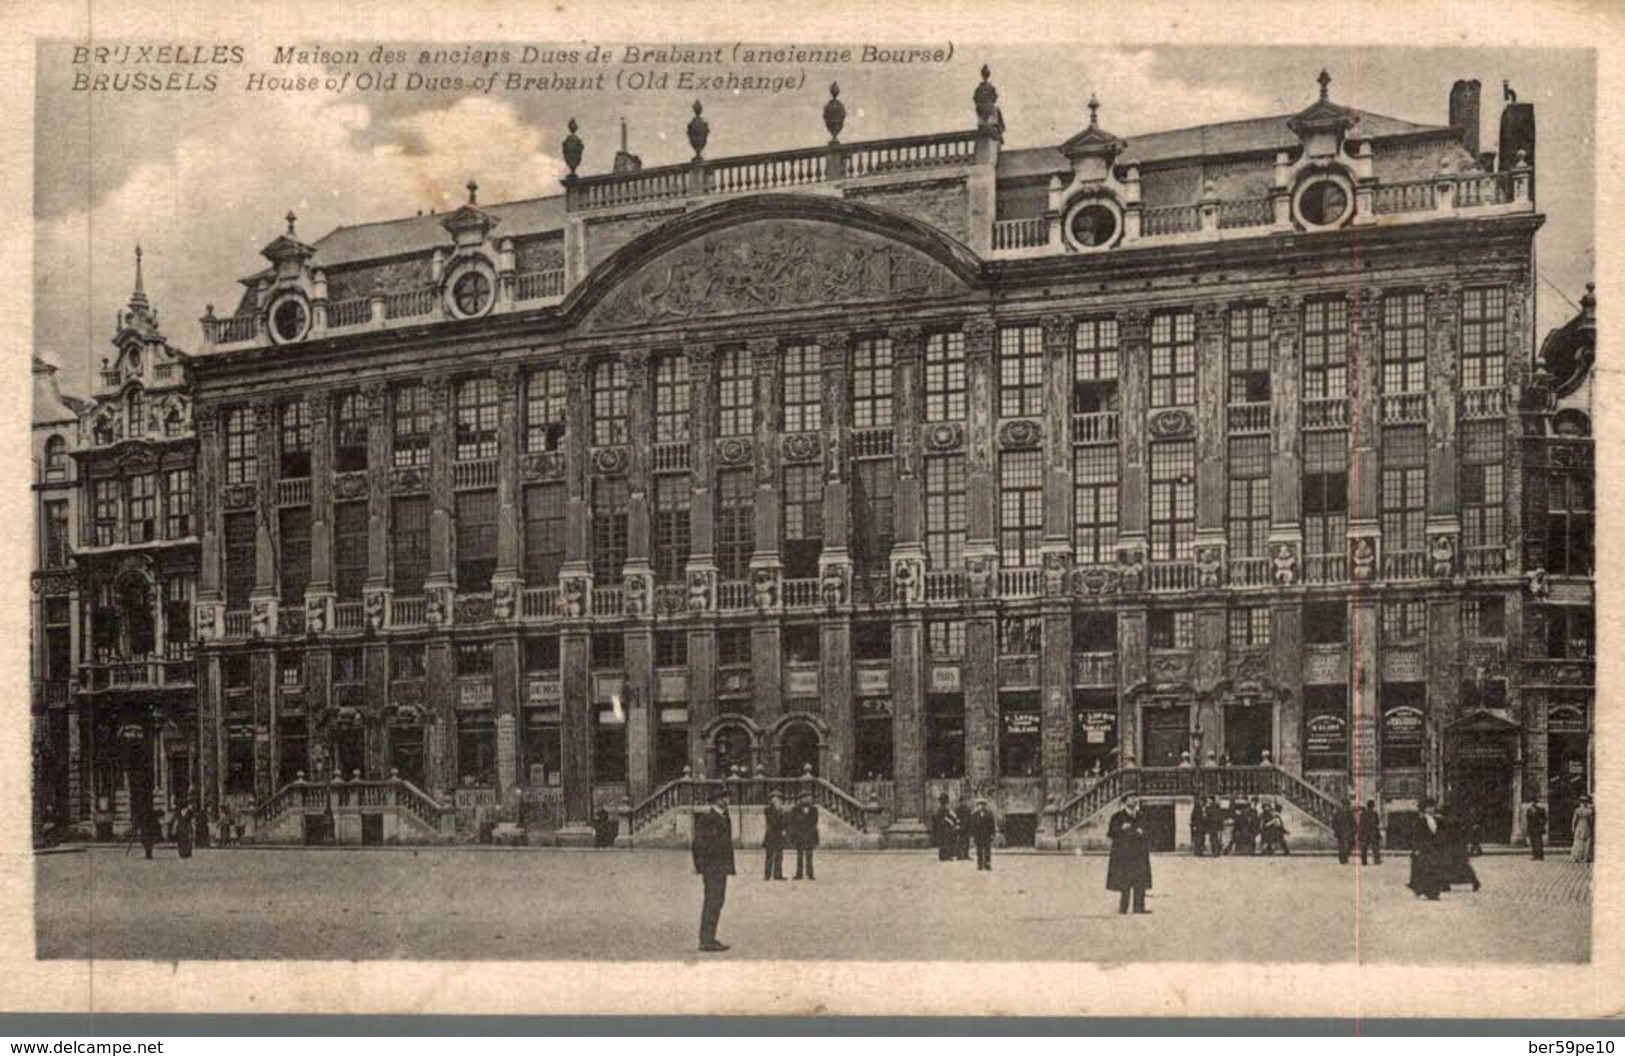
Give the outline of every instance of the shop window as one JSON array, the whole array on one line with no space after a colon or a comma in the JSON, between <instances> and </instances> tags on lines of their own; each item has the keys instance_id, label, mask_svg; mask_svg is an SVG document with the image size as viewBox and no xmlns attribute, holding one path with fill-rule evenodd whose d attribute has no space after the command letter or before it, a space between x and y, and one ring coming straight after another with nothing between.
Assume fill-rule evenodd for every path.
<instances>
[{"instance_id":1,"label":"shop window","mask_svg":"<svg viewBox=\"0 0 1625 1056\"><path fill-rule=\"evenodd\" d=\"M458 642L454 654L456 676L461 677L491 675L493 668L493 647L490 641Z\"/></svg>"},{"instance_id":2,"label":"shop window","mask_svg":"<svg viewBox=\"0 0 1625 1056\"><path fill-rule=\"evenodd\" d=\"M464 714L457 717L457 759L459 783L464 788L493 787L496 783L496 735L493 721L489 716Z\"/></svg>"},{"instance_id":3,"label":"shop window","mask_svg":"<svg viewBox=\"0 0 1625 1056\"><path fill-rule=\"evenodd\" d=\"M624 716L616 714L612 707L597 710L593 739L593 779L595 783L618 783L627 781L627 740Z\"/></svg>"},{"instance_id":4,"label":"shop window","mask_svg":"<svg viewBox=\"0 0 1625 1056\"><path fill-rule=\"evenodd\" d=\"M1108 689L1074 690L1073 705L1074 730L1072 736L1071 768L1073 777L1098 777L1117 768L1118 738L1118 705L1115 691Z\"/></svg>"},{"instance_id":5,"label":"shop window","mask_svg":"<svg viewBox=\"0 0 1625 1056\"><path fill-rule=\"evenodd\" d=\"M892 639L890 626L887 622L871 621L853 624L852 639L853 656L855 660L866 661L890 660L892 653Z\"/></svg>"},{"instance_id":6,"label":"shop window","mask_svg":"<svg viewBox=\"0 0 1625 1056\"><path fill-rule=\"evenodd\" d=\"M560 670L560 655L559 638L553 635L524 639L524 662L526 672L555 672Z\"/></svg>"},{"instance_id":7,"label":"shop window","mask_svg":"<svg viewBox=\"0 0 1625 1056\"><path fill-rule=\"evenodd\" d=\"M880 699L859 699L856 703L857 712L854 733L855 771L859 781L890 781L893 776L893 726L890 700Z\"/></svg>"},{"instance_id":8,"label":"shop window","mask_svg":"<svg viewBox=\"0 0 1625 1056\"><path fill-rule=\"evenodd\" d=\"M1304 765L1308 770L1342 770L1347 768L1349 747L1348 724L1348 688L1343 685L1310 685L1303 687Z\"/></svg>"},{"instance_id":9,"label":"shop window","mask_svg":"<svg viewBox=\"0 0 1625 1056\"><path fill-rule=\"evenodd\" d=\"M1303 609L1303 639L1306 644L1343 645L1347 643L1347 605L1344 601L1306 602Z\"/></svg>"},{"instance_id":10,"label":"shop window","mask_svg":"<svg viewBox=\"0 0 1625 1056\"><path fill-rule=\"evenodd\" d=\"M226 776L226 793L234 795L250 795L255 792L254 777L254 753L255 743L251 732L239 733L234 731L228 736L227 745Z\"/></svg>"},{"instance_id":11,"label":"shop window","mask_svg":"<svg viewBox=\"0 0 1625 1056\"><path fill-rule=\"evenodd\" d=\"M1033 777L1041 774L1041 717L1038 693L1005 693L1000 695L999 751L999 774L1006 777Z\"/></svg>"},{"instance_id":12,"label":"shop window","mask_svg":"<svg viewBox=\"0 0 1625 1056\"><path fill-rule=\"evenodd\" d=\"M397 645L390 648L391 680L420 680L426 677L426 647L422 645Z\"/></svg>"},{"instance_id":13,"label":"shop window","mask_svg":"<svg viewBox=\"0 0 1625 1056\"><path fill-rule=\"evenodd\" d=\"M655 660L657 668L686 668L688 661L688 633L684 631L657 631L655 637Z\"/></svg>"},{"instance_id":14,"label":"shop window","mask_svg":"<svg viewBox=\"0 0 1625 1056\"><path fill-rule=\"evenodd\" d=\"M1466 637L1478 639L1502 639L1506 638L1505 603L1504 596L1468 596L1462 601L1463 631Z\"/></svg>"},{"instance_id":15,"label":"shop window","mask_svg":"<svg viewBox=\"0 0 1625 1056\"><path fill-rule=\"evenodd\" d=\"M625 637L619 632L604 632L592 635L590 643L591 657L591 665L594 670L619 670L625 668Z\"/></svg>"},{"instance_id":16,"label":"shop window","mask_svg":"<svg viewBox=\"0 0 1625 1056\"><path fill-rule=\"evenodd\" d=\"M1194 647L1194 613L1184 610L1154 610L1149 613L1147 622L1149 647L1153 649L1172 650L1187 650Z\"/></svg>"},{"instance_id":17,"label":"shop window","mask_svg":"<svg viewBox=\"0 0 1625 1056\"><path fill-rule=\"evenodd\" d=\"M821 643L820 628L815 625L803 625L787 625L783 632L783 645L786 662L793 664L817 664L821 657Z\"/></svg>"},{"instance_id":18,"label":"shop window","mask_svg":"<svg viewBox=\"0 0 1625 1056\"><path fill-rule=\"evenodd\" d=\"M562 781L562 744L561 727L556 717L533 711L528 717L525 748L529 784L540 787L558 787Z\"/></svg>"},{"instance_id":19,"label":"shop window","mask_svg":"<svg viewBox=\"0 0 1625 1056\"><path fill-rule=\"evenodd\" d=\"M1424 765L1426 741L1426 706L1425 685L1418 683L1382 683L1379 692L1381 719L1381 757L1383 770L1418 769Z\"/></svg>"},{"instance_id":20,"label":"shop window","mask_svg":"<svg viewBox=\"0 0 1625 1056\"><path fill-rule=\"evenodd\" d=\"M961 779L965 772L965 730L964 697L958 694L945 695L929 695L926 700L925 761L927 779Z\"/></svg>"}]
</instances>

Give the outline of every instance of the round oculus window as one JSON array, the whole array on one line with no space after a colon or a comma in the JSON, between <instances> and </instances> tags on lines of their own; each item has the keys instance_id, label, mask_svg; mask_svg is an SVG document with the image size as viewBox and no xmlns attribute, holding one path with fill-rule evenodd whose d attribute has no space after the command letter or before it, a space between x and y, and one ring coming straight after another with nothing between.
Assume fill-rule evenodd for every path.
<instances>
[{"instance_id":1,"label":"round oculus window","mask_svg":"<svg viewBox=\"0 0 1625 1056\"><path fill-rule=\"evenodd\" d=\"M309 328L310 314L303 301L295 297L289 297L277 303L271 311L271 326L274 337L280 342L286 343L300 340Z\"/></svg>"},{"instance_id":2,"label":"round oculus window","mask_svg":"<svg viewBox=\"0 0 1625 1056\"><path fill-rule=\"evenodd\" d=\"M1333 226L1345 219L1352 204L1347 189L1336 180L1322 179L1311 184L1302 191L1299 197L1299 214L1307 224L1318 227Z\"/></svg>"},{"instance_id":3,"label":"round oculus window","mask_svg":"<svg viewBox=\"0 0 1625 1056\"><path fill-rule=\"evenodd\" d=\"M463 317L470 317L480 315L488 309L492 301L493 288L490 279L482 270L469 270L455 279L452 289L452 298L457 314Z\"/></svg>"},{"instance_id":4,"label":"round oculus window","mask_svg":"<svg viewBox=\"0 0 1625 1056\"><path fill-rule=\"evenodd\" d=\"M1087 204L1075 210L1069 219L1069 232L1072 240L1078 247L1087 249L1109 246L1117 236L1119 225L1117 214L1109 207L1099 204Z\"/></svg>"}]
</instances>

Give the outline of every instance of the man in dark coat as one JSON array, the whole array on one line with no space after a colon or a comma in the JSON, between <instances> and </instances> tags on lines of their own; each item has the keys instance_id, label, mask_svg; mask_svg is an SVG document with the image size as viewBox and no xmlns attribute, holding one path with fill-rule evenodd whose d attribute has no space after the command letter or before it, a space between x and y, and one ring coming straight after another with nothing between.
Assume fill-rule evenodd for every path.
<instances>
[{"instance_id":1,"label":"man in dark coat","mask_svg":"<svg viewBox=\"0 0 1625 1056\"><path fill-rule=\"evenodd\" d=\"M1198 795L1193 801L1189 822L1190 842L1193 854L1198 857L1203 856L1204 848L1206 823L1206 808L1202 798Z\"/></svg>"},{"instance_id":2,"label":"man in dark coat","mask_svg":"<svg viewBox=\"0 0 1625 1056\"><path fill-rule=\"evenodd\" d=\"M1431 799L1424 799L1413 830L1409 886L1416 896L1436 901L1447 885L1443 878L1447 870L1447 853L1442 823Z\"/></svg>"},{"instance_id":3,"label":"man in dark coat","mask_svg":"<svg viewBox=\"0 0 1625 1056\"><path fill-rule=\"evenodd\" d=\"M775 792L770 795L769 802L764 812L765 833L764 838L764 880L784 880L783 868L786 816L779 793Z\"/></svg>"},{"instance_id":4,"label":"man in dark coat","mask_svg":"<svg viewBox=\"0 0 1625 1056\"><path fill-rule=\"evenodd\" d=\"M814 869L814 851L819 842L819 815L810 793L803 793L790 816L787 829L790 842L796 851L796 869L795 880L815 880Z\"/></svg>"},{"instance_id":5,"label":"man in dark coat","mask_svg":"<svg viewBox=\"0 0 1625 1056\"><path fill-rule=\"evenodd\" d=\"M726 896L727 878L735 872L731 819L728 810L729 802L727 790L723 787L718 789L709 805L694 816L692 854L695 870L703 879L703 897L698 948L703 952L720 952L730 948L717 940L716 933Z\"/></svg>"},{"instance_id":6,"label":"man in dark coat","mask_svg":"<svg viewBox=\"0 0 1625 1056\"><path fill-rule=\"evenodd\" d=\"M175 822L174 835L177 846L179 857L183 859L188 859L192 856L193 846L193 823L195 812L192 806L188 804L180 810Z\"/></svg>"},{"instance_id":7,"label":"man in dark coat","mask_svg":"<svg viewBox=\"0 0 1625 1056\"><path fill-rule=\"evenodd\" d=\"M1375 800L1368 800L1356 815L1356 833L1362 865L1370 864L1368 857L1374 855L1374 864L1382 864L1381 837L1381 821Z\"/></svg>"},{"instance_id":8,"label":"man in dark coat","mask_svg":"<svg viewBox=\"0 0 1625 1056\"><path fill-rule=\"evenodd\" d=\"M1333 814L1331 825L1336 842L1338 860L1340 864L1348 864L1355 843L1357 823L1354 812L1347 798L1341 799Z\"/></svg>"},{"instance_id":9,"label":"man in dark coat","mask_svg":"<svg viewBox=\"0 0 1625 1056\"><path fill-rule=\"evenodd\" d=\"M1109 822L1107 835L1111 842L1106 888L1120 893L1119 913L1128 913L1132 904L1134 913L1150 913L1145 907L1145 892L1153 885L1149 849L1149 839L1136 795L1125 796L1123 807L1113 814Z\"/></svg>"},{"instance_id":10,"label":"man in dark coat","mask_svg":"<svg viewBox=\"0 0 1625 1056\"><path fill-rule=\"evenodd\" d=\"M1444 889L1449 890L1452 885L1469 885L1475 893L1482 885L1470 861L1472 842L1472 820L1457 813L1442 815L1439 835L1444 853L1444 870L1442 877Z\"/></svg>"},{"instance_id":11,"label":"man in dark coat","mask_svg":"<svg viewBox=\"0 0 1625 1056\"><path fill-rule=\"evenodd\" d=\"M1216 797L1209 796L1204 815L1209 856L1215 859L1221 857L1224 840L1224 829L1226 818L1226 812Z\"/></svg>"},{"instance_id":12,"label":"man in dark coat","mask_svg":"<svg viewBox=\"0 0 1625 1056\"><path fill-rule=\"evenodd\" d=\"M957 812L949 803L949 797L945 794L940 794L938 807L933 819L939 861L951 861L957 856L960 836L961 821Z\"/></svg>"},{"instance_id":13,"label":"man in dark coat","mask_svg":"<svg viewBox=\"0 0 1625 1056\"><path fill-rule=\"evenodd\" d=\"M1544 844L1548 822L1547 810L1536 800L1531 800L1526 809L1526 829L1533 860L1543 860L1545 856Z\"/></svg>"},{"instance_id":14,"label":"man in dark coat","mask_svg":"<svg viewBox=\"0 0 1625 1056\"><path fill-rule=\"evenodd\" d=\"M138 822L139 836L144 852L144 857L149 860L153 858L153 849L160 840L161 832L161 823L156 810L149 808L141 812Z\"/></svg>"},{"instance_id":15,"label":"man in dark coat","mask_svg":"<svg viewBox=\"0 0 1625 1056\"><path fill-rule=\"evenodd\" d=\"M976 866L978 871L991 871L992 847L996 832L996 820L989 807L986 799L978 799L975 810L968 819L968 829L976 848Z\"/></svg>"}]
</instances>

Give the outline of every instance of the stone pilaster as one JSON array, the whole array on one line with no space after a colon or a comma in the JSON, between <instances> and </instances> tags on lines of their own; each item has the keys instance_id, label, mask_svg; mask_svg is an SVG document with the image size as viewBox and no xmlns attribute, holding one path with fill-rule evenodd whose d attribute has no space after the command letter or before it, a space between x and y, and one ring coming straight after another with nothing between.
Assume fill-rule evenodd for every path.
<instances>
[{"instance_id":1,"label":"stone pilaster","mask_svg":"<svg viewBox=\"0 0 1625 1056\"><path fill-rule=\"evenodd\" d=\"M1212 536L1222 545L1225 538L1227 497L1226 392L1227 365L1225 351L1227 313L1221 304L1204 302L1196 311L1197 397L1196 467L1197 489L1196 530L1198 537Z\"/></svg>"},{"instance_id":2,"label":"stone pilaster","mask_svg":"<svg viewBox=\"0 0 1625 1056\"><path fill-rule=\"evenodd\" d=\"M1147 611L1141 607L1118 609L1119 767L1135 766L1139 758L1140 739L1138 715L1139 701L1129 697L1129 692L1148 679L1147 630Z\"/></svg>"},{"instance_id":3,"label":"stone pilaster","mask_svg":"<svg viewBox=\"0 0 1625 1056\"><path fill-rule=\"evenodd\" d=\"M1353 316L1351 346L1353 350L1351 376L1353 385L1350 436L1351 450L1349 512L1350 536L1369 535L1377 529L1380 506L1381 362L1382 333L1381 326L1381 295L1373 288L1360 288L1350 306ZM1380 545L1374 560L1380 565ZM1360 522L1370 522L1368 528Z\"/></svg>"},{"instance_id":4,"label":"stone pilaster","mask_svg":"<svg viewBox=\"0 0 1625 1056\"><path fill-rule=\"evenodd\" d=\"M927 836L924 773L925 740L924 735L925 659L924 624L917 613L903 613L892 622L891 690L893 713L893 788L894 816L885 836L889 846L922 846Z\"/></svg>"},{"instance_id":5,"label":"stone pilaster","mask_svg":"<svg viewBox=\"0 0 1625 1056\"><path fill-rule=\"evenodd\" d=\"M591 592L590 535L590 514L588 488L589 431L587 371L589 365L585 356L577 355L565 361L566 379L565 421L566 431L564 444L566 493L565 554L560 573L561 609L567 619L578 618L588 610ZM591 787L586 790L586 819L591 813ZM566 719L565 753L568 757L570 733ZM590 740L590 713L586 735Z\"/></svg>"},{"instance_id":6,"label":"stone pilaster","mask_svg":"<svg viewBox=\"0 0 1625 1056\"><path fill-rule=\"evenodd\" d=\"M511 737L522 728L521 701L521 663L518 638L507 636L495 640L492 645L493 697L494 721L500 725L506 719ZM502 802L523 782L518 771L517 749L511 744L505 752L499 743L497 775L497 790Z\"/></svg>"},{"instance_id":7,"label":"stone pilaster","mask_svg":"<svg viewBox=\"0 0 1625 1056\"><path fill-rule=\"evenodd\" d=\"M591 827L593 780L593 706L589 665L589 635L578 624L568 627L561 637L561 662L563 686L561 741L565 817L559 835L560 842L568 845L589 846L593 836Z\"/></svg>"},{"instance_id":8,"label":"stone pilaster","mask_svg":"<svg viewBox=\"0 0 1625 1056\"><path fill-rule=\"evenodd\" d=\"M1072 717L1072 614L1070 605L1066 599L1045 599L1042 627L1040 679L1041 691L1041 756L1046 798L1052 798L1058 803L1066 800L1070 787L1070 766L1074 731Z\"/></svg>"},{"instance_id":9,"label":"stone pilaster","mask_svg":"<svg viewBox=\"0 0 1625 1056\"><path fill-rule=\"evenodd\" d=\"M1302 352L1300 339L1301 299L1291 295L1279 295L1270 301L1271 355L1270 362L1272 407L1270 445L1271 461L1270 487L1272 539L1278 534L1292 538L1301 538L1301 495L1302 463L1299 445L1302 417Z\"/></svg>"},{"instance_id":10,"label":"stone pilaster","mask_svg":"<svg viewBox=\"0 0 1625 1056\"><path fill-rule=\"evenodd\" d=\"M274 600L278 594L277 571L277 545L275 488L278 475L278 449L279 427L275 405L263 399L254 405L257 433L256 528L256 556L253 598Z\"/></svg>"},{"instance_id":11,"label":"stone pilaster","mask_svg":"<svg viewBox=\"0 0 1625 1056\"><path fill-rule=\"evenodd\" d=\"M989 781L997 776L998 671L997 620L991 610L983 608L966 612L966 636L964 660L961 666L965 713L966 777L973 782Z\"/></svg>"},{"instance_id":12,"label":"stone pilaster","mask_svg":"<svg viewBox=\"0 0 1625 1056\"><path fill-rule=\"evenodd\" d=\"M1206 604L1195 612L1196 651L1193 659L1195 688L1197 692L1195 729L1202 733L1200 752L1204 755L1211 751L1217 759L1223 743L1223 719L1221 704L1214 691L1227 674L1227 640L1226 611L1221 605ZM1192 751L1194 760L1198 752L1193 738Z\"/></svg>"},{"instance_id":13,"label":"stone pilaster","mask_svg":"<svg viewBox=\"0 0 1625 1056\"><path fill-rule=\"evenodd\" d=\"M200 553L196 597L199 604L220 602L223 598L221 529L222 505L219 501L220 469L222 456L220 431L222 419L216 407L206 405L195 407L193 417L198 447L194 506L200 541ZM81 509L80 517L88 524L90 517Z\"/></svg>"},{"instance_id":14,"label":"stone pilaster","mask_svg":"<svg viewBox=\"0 0 1625 1056\"><path fill-rule=\"evenodd\" d=\"M830 731L827 778L844 788L851 787L855 764L853 678L851 658L851 625L844 616L831 616L821 620L820 688L824 710L823 714Z\"/></svg>"},{"instance_id":15,"label":"stone pilaster","mask_svg":"<svg viewBox=\"0 0 1625 1056\"><path fill-rule=\"evenodd\" d=\"M430 500L430 535L429 568L425 590L449 587L453 583L454 503L452 478L455 432L452 410L452 384L447 376L435 376L427 381L429 404L436 429L430 439L431 460L428 473Z\"/></svg>"},{"instance_id":16,"label":"stone pilaster","mask_svg":"<svg viewBox=\"0 0 1625 1056\"><path fill-rule=\"evenodd\" d=\"M1461 684L1464 677L1471 674L1466 665L1462 640L1461 600L1458 594L1429 598L1427 621L1427 659L1424 764L1428 770L1427 785L1430 794L1444 799L1446 775L1442 771L1446 729L1459 715Z\"/></svg>"},{"instance_id":17,"label":"stone pilaster","mask_svg":"<svg viewBox=\"0 0 1625 1056\"><path fill-rule=\"evenodd\" d=\"M515 583L520 578L520 546L519 527L521 518L518 461L521 432L518 369L508 364L497 367L494 372L498 396L498 425L497 448L498 473L497 496L498 512L497 535L497 558L493 581Z\"/></svg>"},{"instance_id":18,"label":"stone pilaster","mask_svg":"<svg viewBox=\"0 0 1625 1056\"><path fill-rule=\"evenodd\" d=\"M893 353L894 420L897 477L894 501L894 533L893 559L923 559L923 472L920 455L920 425L924 416L924 394L921 370L922 332L918 326L899 326L889 330Z\"/></svg>"},{"instance_id":19,"label":"stone pilaster","mask_svg":"<svg viewBox=\"0 0 1625 1056\"><path fill-rule=\"evenodd\" d=\"M655 735L658 717L655 704L654 631L650 624L643 623L628 629L625 635L625 677L623 698L626 720L628 799L634 805L647 798L653 786Z\"/></svg>"},{"instance_id":20,"label":"stone pilaster","mask_svg":"<svg viewBox=\"0 0 1625 1056\"><path fill-rule=\"evenodd\" d=\"M432 769L448 799L460 781L456 748L457 716L456 708L457 688L454 674L451 641L444 638L429 641L426 647L426 675L424 689L433 724L430 748L439 752L439 766Z\"/></svg>"},{"instance_id":21,"label":"stone pilaster","mask_svg":"<svg viewBox=\"0 0 1625 1056\"><path fill-rule=\"evenodd\" d=\"M312 496L311 555L311 574L306 596L330 594L332 589L333 512L331 394L324 391L307 395L311 426L311 492Z\"/></svg>"},{"instance_id":22,"label":"stone pilaster","mask_svg":"<svg viewBox=\"0 0 1625 1056\"><path fill-rule=\"evenodd\" d=\"M1119 340L1121 352L1119 395L1123 463L1119 507L1119 535L1130 540L1146 538L1148 530L1148 454L1146 446L1146 417L1149 401L1149 311L1133 307L1119 314Z\"/></svg>"},{"instance_id":23,"label":"stone pilaster","mask_svg":"<svg viewBox=\"0 0 1625 1056\"><path fill-rule=\"evenodd\" d=\"M694 776L708 776L708 746L703 737L707 727L717 716L717 637L714 625L690 626L688 633L689 765Z\"/></svg>"},{"instance_id":24,"label":"stone pilaster","mask_svg":"<svg viewBox=\"0 0 1625 1056\"><path fill-rule=\"evenodd\" d=\"M390 389L381 382L363 387L368 427L368 573L366 583L368 593L378 593L389 586L389 536L390 514L388 483L392 458Z\"/></svg>"},{"instance_id":25,"label":"stone pilaster","mask_svg":"<svg viewBox=\"0 0 1625 1056\"><path fill-rule=\"evenodd\" d=\"M1352 760L1350 774L1358 802L1379 797L1379 772L1380 762L1379 741L1381 720L1379 694L1381 680L1380 659L1378 652L1380 606L1376 599L1356 597L1350 608L1349 652L1351 656L1350 699L1351 725L1350 742Z\"/></svg>"},{"instance_id":26,"label":"stone pilaster","mask_svg":"<svg viewBox=\"0 0 1625 1056\"><path fill-rule=\"evenodd\" d=\"M690 428L693 499L690 512L691 547L686 567L688 582L688 603L690 612L704 612L714 605L716 572L715 555L715 499L714 444L717 425L715 395L716 354L714 345L707 343L689 343L683 347L689 364L690 394ZM696 760L695 774L704 773L704 752L696 733L691 739L690 749ZM714 683L714 631L707 631L711 636Z\"/></svg>"}]
</instances>

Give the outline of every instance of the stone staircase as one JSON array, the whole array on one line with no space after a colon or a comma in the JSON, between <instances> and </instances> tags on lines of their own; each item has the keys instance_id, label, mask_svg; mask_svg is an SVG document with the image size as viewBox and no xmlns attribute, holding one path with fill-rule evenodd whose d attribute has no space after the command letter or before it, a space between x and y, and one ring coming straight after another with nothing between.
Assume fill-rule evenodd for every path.
<instances>
[{"instance_id":1,"label":"stone staircase","mask_svg":"<svg viewBox=\"0 0 1625 1056\"><path fill-rule=\"evenodd\" d=\"M706 779L684 776L666 784L626 812L617 846L688 846L692 836L692 819L695 809L710 802L717 789L726 786L730 796L737 845L759 848L765 831L764 812L769 796L777 791L789 807L803 794L811 794L820 815L820 846L839 848L879 848L883 839L874 822L879 814L878 808L866 805L832 782L808 774L798 778L768 778L761 775L722 779Z\"/></svg>"},{"instance_id":2,"label":"stone staircase","mask_svg":"<svg viewBox=\"0 0 1625 1056\"><path fill-rule=\"evenodd\" d=\"M300 775L260 803L253 811L247 841L266 844L297 844L306 842L307 818L332 819L331 841L339 844L386 843L443 843L455 837L455 816L451 808L443 805L410 782L396 776L381 780L309 781ZM366 839L364 818L378 818L374 841Z\"/></svg>"}]
</instances>

